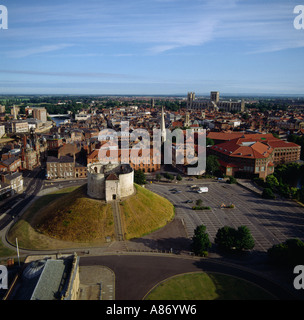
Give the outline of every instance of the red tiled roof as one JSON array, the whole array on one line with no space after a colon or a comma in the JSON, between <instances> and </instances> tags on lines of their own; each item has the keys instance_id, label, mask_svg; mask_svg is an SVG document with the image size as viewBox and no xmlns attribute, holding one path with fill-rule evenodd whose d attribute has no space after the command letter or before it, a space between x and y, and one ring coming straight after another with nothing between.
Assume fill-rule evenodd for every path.
<instances>
[{"instance_id":1,"label":"red tiled roof","mask_svg":"<svg viewBox=\"0 0 304 320\"><path fill-rule=\"evenodd\" d=\"M273 148L283 148L294 147L298 147L300 146L296 144L291 142L287 142L282 140L277 139L279 140L270 140L266 142Z\"/></svg>"},{"instance_id":2,"label":"red tiled roof","mask_svg":"<svg viewBox=\"0 0 304 320\"><path fill-rule=\"evenodd\" d=\"M181 121L174 121L172 124L173 127L183 127L183 122Z\"/></svg>"},{"instance_id":3,"label":"red tiled roof","mask_svg":"<svg viewBox=\"0 0 304 320\"><path fill-rule=\"evenodd\" d=\"M99 149L96 149L90 153L87 157L89 159L96 159L98 157Z\"/></svg>"},{"instance_id":4,"label":"red tiled roof","mask_svg":"<svg viewBox=\"0 0 304 320\"><path fill-rule=\"evenodd\" d=\"M115 176L117 175L113 173L109 175L106 179L107 181L112 180L119 180L117 176Z\"/></svg>"},{"instance_id":5,"label":"red tiled roof","mask_svg":"<svg viewBox=\"0 0 304 320\"><path fill-rule=\"evenodd\" d=\"M258 140L265 139L275 139L273 135L271 134L248 134L241 132L233 132L229 133L223 132L209 132L207 136L208 138L216 140L220 140L229 141L237 138L254 139L260 139Z\"/></svg>"},{"instance_id":6,"label":"red tiled roof","mask_svg":"<svg viewBox=\"0 0 304 320\"><path fill-rule=\"evenodd\" d=\"M239 139L233 139L235 140L228 141L211 147L212 149L217 151L218 152L231 156L231 157L250 158L254 159L259 158L266 158L268 157L270 153L272 153L273 149L268 146L267 145L260 142L250 141L241 141L240 143ZM246 142L253 142L250 144L243 144Z\"/></svg>"}]
</instances>

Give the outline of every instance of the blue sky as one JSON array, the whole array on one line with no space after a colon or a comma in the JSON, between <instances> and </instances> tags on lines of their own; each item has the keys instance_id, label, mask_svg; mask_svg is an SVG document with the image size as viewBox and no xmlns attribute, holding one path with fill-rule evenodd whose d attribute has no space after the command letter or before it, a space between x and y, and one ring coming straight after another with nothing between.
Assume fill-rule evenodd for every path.
<instances>
[{"instance_id":1,"label":"blue sky","mask_svg":"<svg viewBox=\"0 0 304 320\"><path fill-rule=\"evenodd\" d=\"M304 94L304 29L296 30L292 24L296 16L293 12L295 6L304 3L292 0L263 1L259 0L95 0L81 1L0 0L0 4L8 8L8 30L0 30L0 94L185 94L189 91L194 91L198 96L217 89L223 94Z\"/></svg>"}]
</instances>

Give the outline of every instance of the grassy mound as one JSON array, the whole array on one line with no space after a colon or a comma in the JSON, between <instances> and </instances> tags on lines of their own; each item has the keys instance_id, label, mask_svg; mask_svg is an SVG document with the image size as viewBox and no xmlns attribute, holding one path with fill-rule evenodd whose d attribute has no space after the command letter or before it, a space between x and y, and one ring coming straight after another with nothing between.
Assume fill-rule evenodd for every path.
<instances>
[{"instance_id":1,"label":"grassy mound","mask_svg":"<svg viewBox=\"0 0 304 320\"><path fill-rule=\"evenodd\" d=\"M32 249L41 250L46 249L69 248L75 247L75 242L80 247L89 245L98 245L106 242L106 237L111 237L114 241L115 233L112 205L106 202L89 198L86 193L87 185L80 187L74 187L61 190L41 197L30 206L22 217L10 230L8 234L8 239L13 244L18 237L19 247L26 249ZM122 223L125 233L125 238L130 239L135 237L139 237L165 226L168 221L172 220L174 213L174 207L169 201L141 187L135 185L137 193L121 202L121 211Z\"/></svg>"},{"instance_id":2,"label":"grassy mound","mask_svg":"<svg viewBox=\"0 0 304 320\"><path fill-rule=\"evenodd\" d=\"M154 231L164 226L174 218L174 206L166 199L148 190L137 185L135 185L136 189L136 195L128 198L121 203L120 210L125 232L125 239L138 238Z\"/></svg>"},{"instance_id":3,"label":"grassy mound","mask_svg":"<svg viewBox=\"0 0 304 320\"><path fill-rule=\"evenodd\" d=\"M66 241L89 242L99 239L105 239L105 237L109 236L113 237L114 233L113 217L111 205L105 203L105 202L92 199L86 195L87 186L85 185L66 195L42 209L36 222L34 227L38 231L53 238Z\"/></svg>"},{"instance_id":4,"label":"grassy mound","mask_svg":"<svg viewBox=\"0 0 304 320\"><path fill-rule=\"evenodd\" d=\"M17 237L21 248L28 249L47 249L68 248L75 247L75 242L77 242L77 246L87 245L88 242L104 243L106 236L114 237L114 225L111 205L108 205L100 201L88 198L86 194L86 185L79 187L74 187L63 189L41 197L32 204L26 211L18 222L8 232L8 240L13 243Z\"/></svg>"}]
</instances>

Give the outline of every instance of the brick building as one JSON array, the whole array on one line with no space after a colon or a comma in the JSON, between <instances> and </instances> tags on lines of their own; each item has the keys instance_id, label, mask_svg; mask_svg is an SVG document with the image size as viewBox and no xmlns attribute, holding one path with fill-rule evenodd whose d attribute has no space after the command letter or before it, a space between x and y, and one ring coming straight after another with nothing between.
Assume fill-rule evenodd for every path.
<instances>
[{"instance_id":1,"label":"brick building","mask_svg":"<svg viewBox=\"0 0 304 320\"><path fill-rule=\"evenodd\" d=\"M264 179L274 172L274 167L279 164L282 163L294 162L300 159L301 146L278 139L270 135L257 134L253 135L244 135L240 138L235 138L235 135L230 136L231 140L230 141L228 133L225 138L223 135L215 137L219 139L225 139L226 141L208 148L208 154L216 155L218 157L221 171L228 176L241 175L246 175L257 176Z\"/></svg>"},{"instance_id":2,"label":"brick building","mask_svg":"<svg viewBox=\"0 0 304 320\"><path fill-rule=\"evenodd\" d=\"M47 159L46 165L47 173L47 179L58 179L71 178L75 177L75 163L73 158L68 156L62 156L58 158L51 156L50 155Z\"/></svg>"}]
</instances>

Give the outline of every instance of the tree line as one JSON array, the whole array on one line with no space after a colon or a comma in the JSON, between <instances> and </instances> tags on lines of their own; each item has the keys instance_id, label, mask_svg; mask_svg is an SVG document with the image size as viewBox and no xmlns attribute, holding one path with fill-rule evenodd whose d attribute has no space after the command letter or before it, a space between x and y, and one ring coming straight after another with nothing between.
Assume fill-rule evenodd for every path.
<instances>
[{"instance_id":1,"label":"tree line","mask_svg":"<svg viewBox=\"0 0 304 320\"><path fill-rule=\"evenodd\" d=\"M214 241L220 249L226 252L239 252L253 249L255 245L255 241L248 227L246 226L241 226L236 229L228 226L223 226L225 227L219 228ZM267 250L267 254L271 262L280 265L291 265L304 264L304 242L296 238L291 238L281 243L274 245ZM206 230L206 226L200 225L195 230L192 238L191 249L194 254L200 256L204 257L208 256L208 252L212 245Z\"/></svg>"}]
</instances>

